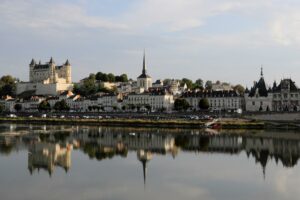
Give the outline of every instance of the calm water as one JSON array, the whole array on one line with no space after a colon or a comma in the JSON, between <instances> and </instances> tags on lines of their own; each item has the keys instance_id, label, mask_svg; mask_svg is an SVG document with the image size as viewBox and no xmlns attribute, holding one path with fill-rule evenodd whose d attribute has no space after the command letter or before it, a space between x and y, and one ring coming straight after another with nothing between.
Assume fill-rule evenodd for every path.
<instances>
[{"instance_id":1,"label":"calm water","mask_svg":"<svg viewBox=\"0 0 300 200\"><path fill-rule=\"evenodd\" d=\"M190 130L110 128L106 127L9 125L0 125L0 200L24 199L33 200L42 200L109 199L113 200L170 199L174 200L189 199L229 199L248 200L259 199L299 199L300 169L297 163L300 153L300 133L286 132L228 132L219 133L208 131Z\"/></svg>"}]
</instances>

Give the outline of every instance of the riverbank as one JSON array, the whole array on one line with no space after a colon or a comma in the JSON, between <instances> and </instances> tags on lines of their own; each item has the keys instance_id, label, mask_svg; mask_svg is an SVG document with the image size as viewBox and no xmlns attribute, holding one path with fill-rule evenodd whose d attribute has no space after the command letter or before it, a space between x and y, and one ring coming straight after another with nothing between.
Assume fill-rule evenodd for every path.
<instances>
[{"instance_id":1,"label":"riverbank","mask_svg":"<svg viewBox=\"0 0 300 200\"><path fill-rule=\"evenodd\" d=\"M38 118L20 117L12 118L4 117L0 117L0 123L18 123L35 124L58 125L80 125L103 126L110 126L133 127L141 127L174 128L204 128L206 120L195 120L173 119L166 120L160 119L123 119L119 118L103 119L71 119L67 118L63 119L57 118ZM218 123L222 129L265 129L265 123L263 122L246 120L238 119L227 119L225 120L221 120Z\"/></svg>"}]
</instances>

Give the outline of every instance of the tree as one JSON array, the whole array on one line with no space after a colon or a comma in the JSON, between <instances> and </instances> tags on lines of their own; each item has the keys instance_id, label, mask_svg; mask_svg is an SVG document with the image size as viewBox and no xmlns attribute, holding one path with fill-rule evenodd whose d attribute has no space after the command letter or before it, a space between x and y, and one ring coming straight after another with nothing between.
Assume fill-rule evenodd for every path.
<instances>
[{"instance_id":1,"label":"tree","mask_svg":"<svg viewBox=\"0 0 300 200\"><path fill-rule=\"evenodd\" d=\"M128 78L127 74L121 74L120 77L121 78L121 82L128 82Z\"/></svg>"},{"instance_id":2,"label":"tree","mask_svg":"<svg viewBox=\"0 0 300 200\"><path fill-rule=\"evenodd\" d=\"M22 110L22 105L20 104L15 104L14 107L14 109L18 112Z\"/></svg>"},{"instance_id":3,"label":"tree","mask_svg":"<svg viewBox=\"0 0 300 200\"><path fill-rule=\"evenodd\" d=\"M212 81L208 80L209 81L206 81L205 85L205 89L210 90L212 89Z\"/></svg>"},{"instance_id":4,"label":"tree","mask_svg":"<svg viewBox=\"0 0 300 200\"><path fill-rule=\"evenodd\" d=\"M202 110L207 110L208 109L210 105L209 106L209 102L207 98L204 98L200 100L199 103L199 108Z\"/></svg>"},{"instance_id":5,"label":"tree","mask_svg":"<svg viewBox=\"0 0 300 200\"><path fill-rule=\"evenodd\" d=\"M244 94L245 92L245 88L241 85L239 84L233 87L235 88L232 88L240 94Z\"/></svg>"},{"instance_id":6,"label":"tree","mask_svg":"<svg viewBox=\"0 0 300 200\"><path fill-rule=\"evenodd\" d=\"M175 100L174 105L174 109L178 111L182 111L182 110L186 111L190 106L186 99L180 98L179 98Z\"/></svg>"},{"instance_id":7,"label":"tree","mask_svg":"<svg viewBox=\"0 0 300 200\"><path fill-rule=\"evenodd\" d=\"M115 78L114 74L110 73L106 76L108 76L108 81L111 82L115 82Z\"/></svg>"},{"instance_id":8,"label":"tree","mask_svg":"<svg viewBox=\"0 0 300 200\"><path fill-rule=\"evenodd\" d=\"M9 75L5 75L7 76L2 76L0 80L0 96L8 95L13 96L15 95L16 85L16 79Z\"/></svg>"},{"instance_id":9,"label":"tree","mask_svg":"<svg viewBox=\"0 0 300 200\"><path fill-rule=\"evenodd\" d=\"M39 104L38 109L40 111L50 111L51 110L51 106L50 106L49 102L48 102L45 100L43 101Z\"/></svg>"},{"instance_id":10,"label":"tree","mask_svg":"<svg viewBox=\"0 0 300 200\"><path fill-rule=\"evenodd\" d=\"M0 112L1 114L4 110L4 107L1 103L0 105Z\"/></svg>"},{"instance_id":11,"label":"tree","mask_svg":"<svg viewBox=\"0 0 300 200\"><path fill-rule=\"evenodd\" d=\"M57 111L66 111L70 110L70 108L67 104L65 100L61 100L61 101L56 102L54 106L54 109Z\"/></svg>"},{"instance_id":12,"label":"tree","mask_svg":"<svg viewBox=\"0 0 300 200\"><path fill-rule=\"evenodd\" d=\"M186 84L188 89L192 89L193 85L193 81L189 79L185 78L184 77L181 81L181 83L182 87L185 83Z\"/></svg>"},{"instance_id":13,"label":"tree","mask_svg":"<svg viewBox=\"0 0 300 200\"><path fill-rule=\"evenodd\" d=\"M148 103L146 106L145 104L145 108L149 111L151 111L151 107Z\"/></svg>"}]
</instances>

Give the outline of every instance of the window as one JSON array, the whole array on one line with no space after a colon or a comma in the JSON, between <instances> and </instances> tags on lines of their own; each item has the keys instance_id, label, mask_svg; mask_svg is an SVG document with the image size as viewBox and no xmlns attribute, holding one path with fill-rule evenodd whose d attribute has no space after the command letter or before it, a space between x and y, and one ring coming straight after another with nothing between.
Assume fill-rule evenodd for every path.
<instances>
[{"instance_id":1,"label":"window","mask_svg":"<svg viewBox=\"0 0 300 200\"><path fill-rule=\"evenodd\" d=\"M255 102L253 100L252 105L255 106Z\"/></svg>"}]
</instances>

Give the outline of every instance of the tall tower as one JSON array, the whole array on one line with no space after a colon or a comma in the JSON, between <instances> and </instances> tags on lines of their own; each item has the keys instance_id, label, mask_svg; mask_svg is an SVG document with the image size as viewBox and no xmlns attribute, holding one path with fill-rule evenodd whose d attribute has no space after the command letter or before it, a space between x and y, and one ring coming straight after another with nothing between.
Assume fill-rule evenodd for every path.
<instances>
[{"instance_id":1,"label":"tall tower","mask_svg":"<svg viewBox=\"0 0 300 200\"><path fill-rule=\"evenodd\" d=\"M52 57L51 58L49 62L50 77L50 83L56 83L56 78L55 67L55 63Z\"/></svg>"},{"instance_id":2,"label":"tall tower","mask_svg":"<svg viewBox=\"0 0 300 200\"><path fill-rule=\"evenodd\" d=\"M145 52L144 50L143 58L143 62L142 73L137 79L137 86L144 89L144 91L147 91L152 85L152 78L147 74L146 67Z\"/></svg>"},{"instance_id":3,"label":"tall tower","mask_svg":"<svg viewBox=\"0 0 300 200\"><path fill-rule=\"evenodd\" d=\"M66 83L71 84L72 83L71 76L71 66L69 60L67 59L66 63L64 65L66 68Z\"/></svg>"},{"instance_id":4,"label":"tall tower","mask_svg":"<svg viewBox=\"0 0 300 200\"><path fill-rule=\"evenodd\" d=\"M33 71L36 64L36 62L32 57L31 63L29 65L29 69L30 67L29 72L29 82L33 82Z\"/></svg>"}]
</instances>

